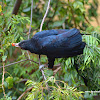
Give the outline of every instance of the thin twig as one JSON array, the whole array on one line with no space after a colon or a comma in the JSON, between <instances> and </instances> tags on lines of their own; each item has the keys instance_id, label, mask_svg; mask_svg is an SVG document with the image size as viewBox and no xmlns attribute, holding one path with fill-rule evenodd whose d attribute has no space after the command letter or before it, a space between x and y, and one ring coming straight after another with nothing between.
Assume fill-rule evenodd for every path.
<instances>
[{"instance_id":1,"label":"thin twig","mask_svg":"<svg viewBox=\"0 0 100 100\"><path fill-rule=\"evenodd\" d=\"M28 58L30 59L29 51L27 51ZM31 60L30 63L31 65Z\"/></svg>"},{"instance_id":2,"label":"thin twig","mask_svg":"<svg viewBox=\"0 0 100 100\"><path fill-rule=\"evenodd\" d=\"M31 20L30 24L28 36L28 40L29 39L31 31L32 20L33 10L33 0L32 0L31 5L31 15L30 22ZM30 58L30 56L28 50L27 52L29 60ZM30 62L31 64L31 61Z\"/></svg>"},{"instance_id":3,"label":"thin twig","mask_svg":"<svg viewBox=\"0 0 100 100\"><path fill-rule=\"evenodd\" d=\"M57 87L61 89L59 85L58 85L56 81L55 80L55 85L56 83Z\"/></svg>"},{"instance_id":4,"label":"thin twig","mask_svg":"<svg viewBox=\"0 0 100 100\"><path fill-rule=\"evenodd\" d=\"M17 83L24 82L28 81L28 79L22 79L22 80L15 82Z\"/></svg>"},{"instance_id":5,"label":"thin twig","mask_svg":"<svg viewBox=\"0 0 100 100\"><path fill-rule=\"evenodd\" d=\"M44 78L45 81L46 79L46 77L44 73L43 69L41 69L42 75Z\"/></svg>"},{"instance_id":6,"label":"thin twig","mask_svg":"<svg viewBox=\"0 0 100 100\"><path fill-rule=\"evenodd\" d=\"M39 63L30 59L26 59L33 62L39 65Z\"/></svg>"},{"instance_id":7,"label":"thin twig","mask_svg":"<svg viewBox=\"0 0 100 100\"><path fill-rule=\"evenodd\" d=\"M21 62L26 61L28 60L33 62L37 64L39 64L39 63L34 61L30 59L24 59L26 60L22 60L12 63L9 64L4 66L5 67L16 64ZM2 66L0 66L0 69L4 67Z\"/></svg>"},{"instance_id":8,"label":"thin twig","mask_svg":"<svg viewBox=\"0 0 100 100\"><path fill-rule=\"evenodd\" d=\"M25 60L21 60L17 62L11 63L7 65L4 66L4 67L5 67L15 64L28 60L26 58ZM0 66L0 68L3 68L3 66L2 66Z\"/></svg>"},{"instance_id":9,"label":"thin twig","mask_svg":"<svg viewBox=\"0 0 100 100\"><path fill-rule=\"evenodd\" d=\"M46 11L46 12L42 20L40 27L40 31L42 31L42 28L46 17L49 9L50 7L50 2L51 0L48 1L48 5Z\"/></svg>"},{"instance_id":10,"label":"thin twig","mask_svg":"<svg viewBox=\"0 0 100 100\"><path fill-rule=\"evenodd\" d=\"M65 23L62 24L63 29L65 29Z\"/></svg>"},{"instance_id":11,"label":"thin twig","mask_svg":"<svg viewBox=\"0 0 100 100\"><path fill-rule=\"evenodd\" d=\"M49 10L50 6L50 1L52 0L49 0L48 3L48 5L44 16L41 23L40 27L40 31L42 31L42 29L44 22ZM42 74L45 80L46 80L46 79L43 69L41 69ZM39 67L40 65L40 54L39 56Z\"/></svg>"},{"instance_id":12,"label":"thin twig","mask_svg":"<svg viewBox=\"0 0 100 100\"><path fill-rule=\"evenodd\" d=\"M22 97L33 88L33 86L29 88L22 94L21 95L17 100L21 100Z\"/></svg>"},{"instance_id":13,"label":"thin twig","mask_svg":"<svg viewBox=\"0 0 100 100\"><path fill-rule=\"evenodd\" d=\"M40 31L42 31L42 29L44 22L49 10L50 6L50 1L52 0L49 0L48 3L48 5L44 16L41 23L40 27ZM46 79L46 77L42 68L40 69L42 73L42 75L44 78L45 81ZM49 92L48 84L46 82L46 86ZM39 67L41 63L40 62L40 54L39 57Z\"/></svg>"},{"instance_id":14,"label":"thin twig","mask_svg":"<svg viewBox=\"0 0 100 100\"><path fill-rule=\"evenodd\" d=\"M90 24L89 20L86 18L85 14L83 14L84 18L88 24Z\"/></svg>"},{"instance_id":15,"label":"thin twig","mask_svg":"<svg viewBox=\"0 0 100 100\"><path fill-rule=\"evenodd\" d=\"M4 63L3 61L3 70L2 81L2 86L4 97L6 96L4 86L4 76L5 72Z\"/></svg>"},{"instance_id":16,"label":"thin twig","mask_svg":"<svg viewBox=\"0 0 100 100\"><path fill-rule=\"evenodd\" d=\"M42 73L42 77L43 76L45 81L47 80L43 70L42 68L40 69ZM47 83L46 81L46 86L46 87L48 91L49 92L50 92L48 87L49 87Z\"/></svg>"},{"instance_id":17,"label":"thin twig","mask_svg":"<svg viewBox=\"0 0 100 100\"><path fill-rule=\"evenodd\" d=\"M28 40L29 39L31 31L32 20L33 10L33 0L32 0L31 5L31 17L30 22L31 20L30 24L28 36Z\"/></svg>"},{"instance_id":18,"label":"thin twig","mask_svg":"<svg viewBox=\"0 0 100 100\"><path fill-rule=\"evenodd\" d=\"M55 75L61 68L61 66L60 66L55 70L53 71L53 75Z\"/></svg>"}]
</instances>

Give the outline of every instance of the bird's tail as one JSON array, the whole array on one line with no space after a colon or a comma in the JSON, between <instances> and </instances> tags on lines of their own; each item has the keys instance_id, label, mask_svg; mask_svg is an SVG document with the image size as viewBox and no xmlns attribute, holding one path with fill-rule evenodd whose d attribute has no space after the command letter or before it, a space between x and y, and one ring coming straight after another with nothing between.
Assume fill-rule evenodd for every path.
<instances>
[{"instance_id":1,"label":"bird's tail","mask_svg":"<svg viewBox=\"0 0 100 100\"><path fill-rule=\"evenodd\" d=\"M82 73L79 71L79 65L75 63L74 66L78 74L78 75L82 77L85 84L87 87L88 79L87 78L80 74Z\"/></svg>"}]
</instances>

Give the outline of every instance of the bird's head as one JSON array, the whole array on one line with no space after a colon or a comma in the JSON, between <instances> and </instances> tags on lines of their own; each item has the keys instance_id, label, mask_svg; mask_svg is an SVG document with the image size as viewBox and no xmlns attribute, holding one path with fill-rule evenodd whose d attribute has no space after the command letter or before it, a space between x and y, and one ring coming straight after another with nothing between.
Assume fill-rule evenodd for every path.
<instances>
[{"instance_id":1,"label":"bird's head","mask_svg":"<svg viewBox=\"0 0 100 100\"><path fill-rule=\"evenodd\" d=\"M27 50L31 52L31 53L35 53L38 54L38 49L35 45L34 41L31 39L27 40L25 40L21 42L17 43L12 43L12 46L18 47L24 50Z\"/></svg>"},{"instance_id":2,"label":"bird's head","mask_svg":"<svg viewBox=\"0 0 100 100\"><path fill-rule=\"evenodd\" d=\"M12 46L18 47L24 50L29 50L30 42L29 40L24 40L24 41L17 43L12 43Z\"/></svg>"}]
</instances>

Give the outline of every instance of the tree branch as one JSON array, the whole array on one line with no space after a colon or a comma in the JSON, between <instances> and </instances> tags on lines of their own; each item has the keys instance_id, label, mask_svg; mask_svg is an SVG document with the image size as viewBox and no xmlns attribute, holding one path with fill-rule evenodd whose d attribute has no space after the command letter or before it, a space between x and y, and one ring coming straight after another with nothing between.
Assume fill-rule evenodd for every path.
<instances>
[{"instance_id":1,"label":"tree branch","mask_svg":"<svg viewBox=\"0 0 100 100\"><path fill-rule=\"evenodd\" d=\"M37 64L39 64L39 63L34 61L30 59L24 59L26 60L22 60L12 63L9 64L4 66L5 67L16 64L21 62L26 61L28 60L33 62ZM0 66L0 69L4 67L2 66Z\"/></svg>"},{"instance_id":2,"label":"tree branch","mask_svg":"<svg viewBox=\"0 0 100 100\"><path fill-rule=\"evenodd\" d=\"M49 10L50 6L50 1L52 0L49 0L48 3L48 5L44 16L41 23L40 27L40 31L42 31L42 29L44 22ZM43 69L41 69L42 74L45 80L46 80L46 79ZM40 65L40 54L39 56L39 67Z\"/></svg>"},{"instance_id":3,"label":"tree branch","mask_svg":"<svg viewBox=\"0 0 100 100\"><path fill-rule=\"evenodd\" d=\"M53 71L53 75L55 75L61 68L61 66L60 66L55 70Z\"/></svg>"},{"instance_id":4,"label":"tree branch","mask_svg":"<svg viewBox=\"0 0 100 100\"><path fill-rule=\"evenodd\" d=\"M17 15L19 9L22 2L22 0L16 0L13 10L11 14L13 14ZM7 29L8 26L6 26L3 31L6 32L7 32L7 36L8 34L7 30L8 31L10 31L11 27L11 25L8 30Z\"/></svg>"},{"instance_id":5,"label":"tree branch","mask_svg":"<svg viewBox=\"0 0 100 100\"><path fill-rule=\"evenodd\" d=\"M4 97L6 96L4 86L4 76L5 72L4 63L3 61L3 70L2 81L2 86Z\"/></svg>"},{"instance_id":6,"label":"tree branch","mask_svg":"<svg viewBox=\"0 0 100 100\"><path fill-rule=\"evenodd\" d=\"M22 79L22 80L15 82L17 83L24 82L28 81L28 79Z\"/></svg>"},{"instance_id":7,"label":"tree branch","mask_svg":"<svg viewBox=\"0 0 100 100\"><path fill-rule=\"evenodd\" d=\"M87 23L90 24L90 23L86 17L84 13L83 15Z\"/></svg>"},{"instance_id":8,"label":"tree branch","mask_svg":"<svg viewBox=\"0 0 100 100\"><path fill-rule=\"evenodd\" d=\"M31 21L29 29L28 39L29 39L31 30L32 21L33 9L33 0L32 0L31 5L31 17L30 21Z\"/></svg>"},{"instance_id":9,"label":"tree branch","mask_svg":"<svg viewBox=\"0 0 100 100\"><path fill-rule=\"evenodd\" d=\"M41 23L40 27L40 31L42 31L42 28L46 17L49 9L50 7L50 1L52 0L49 0L48 3L48 5L44 16Z\"/></svg>"},{"instance_id":10,"label":"tree branch","mask_svg":"<svg viewBox=\"0 0 100 100\"><path fill-rule=\"evenodd\" d=\"M22 2L22 0L16 0L12 13L13 14L17 15L19 9Z\"/></svg>"},{"instance_id":11,"label":"tree branch","mask_svg":"<svg viewBox=\"0 0 100 100\"><path fill-rule=\"evenodd\" d=\"M50 6L50 1L52 0L49 0L48 3L48 5L44 16L41 23L40 27L40 31L42 31L42 29L44 22L49 10ZM43 78L44 78L45 81L46 79L46 77L42 68L39 70L41 70ZM39 57L39 68L41 63L40 62L40 54ZM46 86L49 92L48 84L46 82Z\"/></svg>"},{"instance_id":12,"label":"tree branch","mask_svg":"<svg viewBox=\"0 0 100 100\"><path fill-rule=\"evenodd\" d=\"M33 86L29 88L16 100L21 100L22 97L33 88Z\"/></svg>"}]
</instances>

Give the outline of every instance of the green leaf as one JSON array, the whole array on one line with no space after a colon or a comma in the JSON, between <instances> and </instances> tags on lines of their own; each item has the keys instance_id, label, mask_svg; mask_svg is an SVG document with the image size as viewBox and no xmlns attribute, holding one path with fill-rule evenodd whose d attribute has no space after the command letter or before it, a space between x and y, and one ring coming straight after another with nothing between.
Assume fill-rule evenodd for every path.
<instances>
[{"instance_id":1,"label":"green leaf","mask_svg":"<svg viewBox=\"0 0 100 100\"><path fill-rule=\"evenodd\" d=\"M70 73L66 73L64 76L64 81L70 81L71 80L71 76Z\"/></svg>"},{"instance_id":2,"label":"green leaf","mask_svg":"<svg viewBox=\"0 0 100 100\"><path fill-rule=\"evenodd\" d=\"M5 61L7 57L8 56L2 56L2 61Z\"/></svg>"},{"instance_id":3,"label":"green leaf","mask_svg":"<svg viewBox=\"0 0 100 100\"><path fill-rule=\"evenodd\" d=\"M0 4L0 12L2 12L2 6Z\"/></svg>"},{"instance_id":4,"label":"green leaf","mask_svg":"<svg viewBox=\"0 0 100 100\"><path fill-rule=\"evenodd\" d=\"M44 70L45 73L47 77L50 76L52 76L53 75L53 71L51 70Z\"/></svg>"},{"instance_id":5,"label":"green leaf","mask_svg":"<svg viewBox=\"0 0 100 100\"><path fill-rule=\"evenodd\" d=\"M0 51L0 52L4 52L1 48Z\"/></svg>"},{"instance_id":6,"label":"green leaf","mask_svg":"<svg viewBox=\"0 0 100 100\"><path fill-rule=\"evenodd\" d=\"M76 1L75 3L74 1L73 7L76 9L80 9L81 12L84 12L85 10L85 9L82 2L78 1Z\"/></svg>"},{"instance_id":7,"label":"green leaf","mask_svg":"<svg viewBox=\"0 0 100 100\"><path fill-rule=\"evenodd\" d=\"M62 26L62 24L65 22L63 21L57 21L52 24L54 25L51 25L52 28Z\"/></svg>"},{"instance_id":8,"label":"green leaf","mask_svg":"<svg viewBox=\"0 0 100 100\"><path fill-rule=\"evenodd\" d=\"M1 49L0 50L0 54L3 53L5 52Z\"/></svg>"},{"instance_id":9,"label":"green leaf","mask_svg":"<svg viewBox=\"0 0 100 100\"><path fill-rule=\"evenodd\" d=\"M7 82L5 80L4 82L4 87L7 88L8 86Z\"/></svg>"},{"instance_id":10,"label":"green leaf","mask_svg":"<svg viewBox=\"0 0 100 100\"><path fill-rule=\"evenodd\" d=\"M73 7L77 9L78 8L83 6L83 3L79 1L75 1L77 2L74 2Z\"/></svg>"},{"instance_id":11,"label":"green leaf","mask_svg":"<svg viewBox=\"0 0 100 100\"><path fill-rule=\"evenodd\" d=\"M14 77L13 81L16 82L20 80L19 77Z\"/></svg>"},{"instance_id":12,"label":"green leaf","mask_svg":"<svg viewBox=\"0 0 100 100\"><path fill-rule=\"evenodd\" d=\"M31 10L31 8L29 7L24 9L23 8L23 12L27 12Z\"/></svg>"},{"instance_id":13,"label":"green leaf","mask_svg":"<svg viewBox=\"0 0 100 100\"><path fill-rule=\"evenodd\" d=\"M13 77L8 76L6 79L6 81L8 84L8 89L11 89L13 86Z\"/></svg>"}]
</instances>

